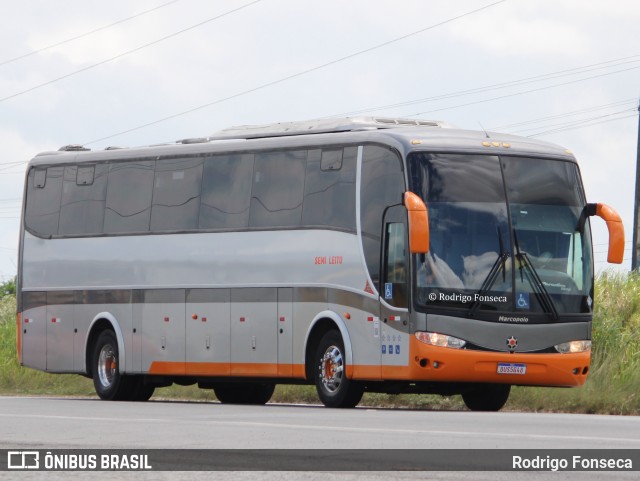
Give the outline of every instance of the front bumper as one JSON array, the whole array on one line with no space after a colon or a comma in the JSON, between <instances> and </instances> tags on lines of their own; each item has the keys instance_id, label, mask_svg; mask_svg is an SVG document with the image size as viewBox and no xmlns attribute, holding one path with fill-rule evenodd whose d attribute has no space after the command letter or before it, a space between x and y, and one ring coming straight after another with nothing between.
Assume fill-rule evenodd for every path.
<instances>
[{"instance_id":1,"label":"front bumper","mask_svg":"<svg viewBox=\"0 0 640 481\"><path fill-rule=\"evenodd\" d=\"M421 381L496 383L523 385L570 387L581 386L586 380L590 366L591 352L564 354L536 354L478 351L437 347L422 343L412 336L410 343L409 371L408 376L411 380ZM498 374L498 363L526 364L526 374Z\"/></svg>"}]
</instances>

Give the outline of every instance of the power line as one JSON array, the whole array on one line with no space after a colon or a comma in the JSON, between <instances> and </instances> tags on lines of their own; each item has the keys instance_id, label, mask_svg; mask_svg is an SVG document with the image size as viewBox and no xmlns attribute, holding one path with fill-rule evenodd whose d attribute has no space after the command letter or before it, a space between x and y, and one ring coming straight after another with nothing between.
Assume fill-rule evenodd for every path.
<instances>
[{"instance_id":1,"label":"power line","mask_svg":"<svg viewBox=\"0 0 640 481\"><path fill-rule=\"evenodd\" d=\"M546 86L513 93L481 100L469 102L452 106L426 111L419 112L414 114L404 115L408 117L413 117L436 112L474 105L507 98L550 89L553 88L569 85L585 81L625 72L638 69L640 68L640 66L636 66L615 71L581 78L569 81Z\"/></svg>"},{"instance_id":2,"label":"power line","mask_svg":"<svg viewBox=\"0 0 640 481\"><path fill-rule=\"evenodd\" d=\"M92 30L66 39L58 42L32 51L9 59L4 61L0 62L0 66L2 66L16 61L56 47L85 37L123 23L163 8L181 0L172 0L168 2L126 18L114 22L97 28Z\"/></svg>"},{"instance_id":3,"label":"power line","mask_svg":"<svg viewBox=\"0 0 640 481\"><path fill-rule=\"evenodd\" d=\"M331 117L339 117L348 116L400 107L469 95L495 90L534 83L572 75L577 75L603 69L616 67L632 63L636 63L640 61L640 55L633 55L578 67L548 73L500 83L469 89L452 92L424 98L416 99L390 104L331 115Z\"/></svg>"},{"instance_id":4,"label":"power line","mask_svg":"<svg viewBox=\"0 0 640 481\"><path fill-rule=\"evenodd\" d=\"M261 0L255 0L251 2L196 24L140 46L91 65L82 68L64 75L15 93L0 99L1 102L14 98L67 78L92 69L128 55L176 36L211 22L263 1Z\"/></svg>"},{"instance_id":5,"label":"power line","mask_svg":"<svg viewBox=\"0 0 640 481\"><path fill-rule=\"evenodd\" d=\"M527 137L535 137L555 133L583 128L598 125L615 121L623 120L629 118L637 117L639 113L634 113L629 115L613 119L603 120L598 122L594 122L586 125L581 125L573 127L559 128L533 134Z\"/></svg>"},{"instance_id":6,"label":"power line","mask_svg":"<svg viewBox=\"0 0 640 481\"><path fill-rule=\"evenodd\" d=\"M0 165L0 173L5 172L6 172L20 166L26 162L23 161L15 161L17 162L13 162L5 164Z\"/></svg>"},{"instance_id":7,"label":"power line","mask_svg":"<svg viewBox=\"0 0 640 481\"><path fill-rule=\"evenodd\" d=\"M515 134L521 134L527 132L539 130L545 128L545 129L555 127L563 127L576 126L582 124L588 123L595 120L598 120L637 110L634 107L615 112L582 119L578 119L540 126L510 131L510 133Z\"/></svg>"},{"instance_id":8,"label":"power line","mask_svg":"<svg viewBox=\"0 0 640 481\"><path fill-rule=\"evenodd\" d=\"M522 121L488 128L488 130L499 131L513 127L517 127L527 125L544 122L551 120L567 117L579 114L602 110L616 106L631 104L635 105L637 99L634 98L630 99L605 104L586 108L563 113L539 118Z\"/></svg>"},{"instance_id":9,"label":"power line","mask_svg":"<svg viewBox=\"0 0 640 481\"><path fill-rule=\"evenodd\" d=\"M199 105L190 109L155 120L114 134L87 142L82 145L88 145L112 138L138 130L169 120L240 97L284 82L319 70L358 56L392 44L446 24L482 11L507 1L508 0L500 0L479 8L451 18L405 35L396 38L339 58L331 61L299 72L258 86L232 95Z\"/></svg>"}]
</instances>

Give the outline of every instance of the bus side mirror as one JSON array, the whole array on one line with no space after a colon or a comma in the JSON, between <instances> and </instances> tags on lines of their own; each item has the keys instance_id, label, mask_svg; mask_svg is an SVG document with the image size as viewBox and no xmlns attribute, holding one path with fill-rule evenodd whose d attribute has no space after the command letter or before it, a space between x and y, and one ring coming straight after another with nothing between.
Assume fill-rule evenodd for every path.
<instances>
[{"instance_id":1,"label":"bus side mirror","mask_svg":"<svg viewBox=\"0 0 640 481\"><path fill-rule=\"evenodd\" d=\"M618 213L611 207L601 202L596 204L587 204L587 214L591 216L595 215L601 217L606 223L609 234L608 254L607 261L611 263L621 264L623 262L625 239L623 223Z\"/></svg>"},{"instance_id":2,"label":"bus side mirror","mask_svg":"<svg viewBox=\"0 0 640 481\"><path fill-rule=\"evenodd\" d=\"M408 212L409 246L411 254L424 254L428 252L430 247L429 242L429 228L427 207L421 198L413 192L405 192L404 197L404 204Z\"/></svg>"}]
</instances>

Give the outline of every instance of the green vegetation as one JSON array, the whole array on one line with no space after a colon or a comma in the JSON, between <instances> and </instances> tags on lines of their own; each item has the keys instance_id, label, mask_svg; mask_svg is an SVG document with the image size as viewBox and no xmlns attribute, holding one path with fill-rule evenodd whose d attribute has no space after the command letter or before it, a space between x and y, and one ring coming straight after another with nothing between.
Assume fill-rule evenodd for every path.
<instances>
[{"instance_id":1,"label":"green vegetation","mask_svg":"<svg viewBox=\"0 0 640 481\"><path fill-rule=\"evenodd\" d=\"M596 282L596 307L593 326L593 353L591 369L587 383L582 388L568 389L515 387L504 410L572 412L624 414L640 414L640 313L640 275L608 274L601 275ZM16 356L15 284L11 285L0 285L0 393L7 394L95 396L91 380L77 375L55 375L19 367ZM464 409L459 395L448 398L439 396L366 394L361 404L371 406L434 409ZM319 403L313 386L278 386L273 401L288 403ZM156 390L155 398L187 399L207 401L216 400L212 390L175 386Z\"/></svg>"}]
</instances>

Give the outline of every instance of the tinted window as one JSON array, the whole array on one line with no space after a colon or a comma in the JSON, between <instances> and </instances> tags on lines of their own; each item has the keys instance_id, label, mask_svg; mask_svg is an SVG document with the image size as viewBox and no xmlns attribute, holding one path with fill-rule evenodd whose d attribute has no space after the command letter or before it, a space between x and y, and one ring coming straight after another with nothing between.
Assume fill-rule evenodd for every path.
<instances>
[{"instance_id":1,"label":"tinted window","mask_svg":"<svg viewBox=\"0 0 640 481\"><path fill-rule=\"evenodd\" d=\"M404 179L400 161L396 154L386 148L375 146L365 146L362 165L361 204L361 220L362 238L365 258L370 275L375 284L378 285L379 279L382 224L385 207L401 203L404 190Z\"/></svg>"},{"instance_id":2,"label":"tinted window","mask_svg":"<svg viewBox=\"0 0 640 481\"><path fill-rule=\"evenodd\" d=\"M581 183L576 165L572 162L560 161L549 161L532 158L502 157L502 165L507 187L507 193L510 202L520 204L537 204L571 206L584 206L584 201L581 189ZM537 187L531 190L532 185Z\"/></svg>"},{"instance_id":3,"label":"tinted window","mask_svg":"<svg viewBox=\"0 0 640 481\"><path fill-rule=\"evenodd\" d=\"M386 244L384 256L385 261L384 272L384 276L382 284L383 298L390 304L397 307L408 307L407 285L408 277L407 252L406 223L386 223Z\"/></svg>"},{"instance_id":4,"label":"tinted window","mask_svg":"<svg viewBox=\"0 0 640 481\"><path fill-rule=\"evenodd\" d=\"M202 179L203 163L202 158L190 158L186 159L165 159L156 161L156 165L150 231L190 230L198 228L198 215L200 204L200 192Z\"/></svg>"},{"instance_id":5,"label":"tinted window","mask_svg":"<svg viewBox=\"0 0 640 481\"><path fill-rule=\"evenodd\" d=\"M256 153L250 212L250 227L273 227L296 226L300 225L301 221L307 151L286 151L282 152Z\"/></svg>"},{"instance_id":6,"label":"tinted window","mask_svg":"<svg viewBox=\"0 0 640 481\"><path fill-rule=\"evenodd\" d=\"M111 163L109 172L104 227L104 233L127 233L148 231L150 219L152 195L154 180L154 167L155 161L135 161L123 163Z\"/></svg>"},{"instance_id":7,"label":"tinted window","mask_svg":"<svg viewBox=\"0 0 640 481\"><path fill-rule=\"evenodd\" d=\"M330 151L333 158L340 158L340 169L322 169L325 158L324 151L316 150L309 151L306 175L302 224L309 226L327 226L355 230L355 183L357 148L346 148L337 155L335 150Z\"/></svg>"},{"instance_id":8,"label":"tinted window","mask_svg":"<svg viewBox=\"0 0 640 481\"><path fill-rule=\"evenodd\" d=\"M199 222L199 228L204 229L233 228L249 227L249 209L251 194L254 159L254 154L240 154L238 155L214 156L205 159L202 186L202 193Z\"/></svg>"},{"instance_id":9,"label":"tinted window","mask_svg":"<svg viewBox=\"0 0 640 481\"><path fill-rule=\"evenodd\" d=\"M525 264L534 269L558 312L591 312L593 291L593 275L591 255L592 250L590 233L584 210L584 200L577 166L571 162L530 158L502 157L501 161L507 188L516 257L524 258ZM515 276L516 301L523 305L515 304L522 311L549 312L553 310L545 305L535 293L541 288L525 276Z\"/></svg>"},{"instance_id":10,"label":"tinted window","mask_svg":"<svg viewBox=\"0 0 640 481\"><path fill-rule=\"evenodd\" d=\"M109 168L108 164L97 164L99 165L82 167L72 166L65 167L64 175L59 235L93 234L102 233L103 226L107 181Z\"/></svg>"},{"instance_id":11,"label":"tinted window","mask_svg":"<svg viewBox=\"0 0 640 481\"><path fill-rule=\"evenodd\" d=\"M29 174L26 210L26 223L27 227L36 233L46 236L57 235L59 222L63 175L64 167L51 167L47 169L32 169Z\"/></svg>"},{"instance_id":12,"label":"tinted window","mask_svg":"<svg viewBox=\"0 0 640 481\"><path fill-rule=\"evenodd\" d=\"M495 311L509 310L512 305L512 265L509 259L510 249L510 240L506 201L499 160L496 156L413 153L409 158L411 189L426 201L429 215L430 249L429 254L417 256L416 268L417 298L419 303L429 306ZM479 293L491 295L477 305L474 296Z\"/></svg>"},{"instance_id":13,"label":"tinted window","mask_svg":"<svg viewBox=\"0 0 640 481\"><path fill-rule=\"evenodd\" d=\"M505 199L503 183L497 157L487 156L424 154L417 153L412 155L410 163L411 167L410 171L412 190L429 202L465 202L504 203Z\"/></svg>"}]
</instances>

